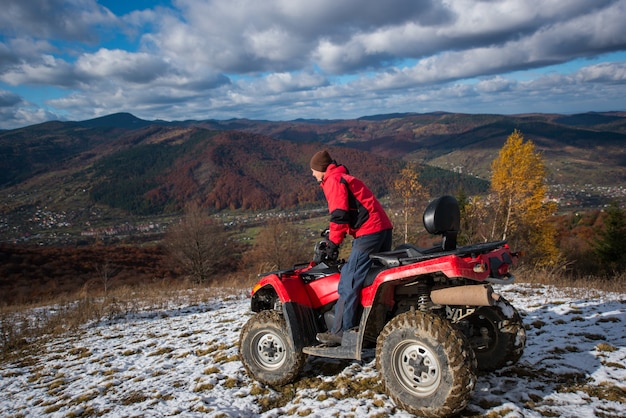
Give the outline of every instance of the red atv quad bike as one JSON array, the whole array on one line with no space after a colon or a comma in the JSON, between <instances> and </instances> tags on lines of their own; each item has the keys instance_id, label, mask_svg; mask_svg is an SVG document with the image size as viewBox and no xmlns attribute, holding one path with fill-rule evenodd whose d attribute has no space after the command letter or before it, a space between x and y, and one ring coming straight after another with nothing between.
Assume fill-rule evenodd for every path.
<instances>
[{"instance_id":1,"label":"red atv quad bike","mask_svg":"<svg viewBox=\"0 0 626 418\"><path fill-rule=\"evenodd\" d=\"M387 393L400 408L419 416L436 417L456 414L466 407L475 386L477 369L491 371L516 362L522 354L525 344L525 330L519 313L507 300L493 292L491 284L509 284L515 280L508 270L517 260L518 255L510 251L505 241L493 242L457 247L456 242L460 221L459 204L453 196L442 196L429 204L422 218L429 233L443 236L441 245L426 249L404 244L392 251L370 255L373 263L361 295L362 314L358 328L343 333L342 345L334 347L322 345L316 340L316 334L330 329L333 321L341 264L320 260L322 241L316 245L316 261L264 274L252 290L251 309L255 313L240 331L239 354L247 373L257 381L276 387L293 381L303 369L307 355L331 358L361 360L365 350L375 348L376 364Z\"/></svg>"}]
</instances>

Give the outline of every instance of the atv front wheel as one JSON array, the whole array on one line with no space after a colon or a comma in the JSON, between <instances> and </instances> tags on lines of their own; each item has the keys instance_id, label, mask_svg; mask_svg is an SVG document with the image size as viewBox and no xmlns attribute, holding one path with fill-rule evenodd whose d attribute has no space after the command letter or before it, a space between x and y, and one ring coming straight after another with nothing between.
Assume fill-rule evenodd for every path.
<instances>
[{"instance_id":1,"label":"atv front wheel","mask_svg":"<svg viewBox=\"0 0 626 418\"><path fill-rule=\"evenodd\" d=\"M250 318L241 330L239 342L239 356L248 374L259 382L274 386L279 386L291 382L301 371L307 357L301 352L296 352L292 341L288 333L284 317L277 311L262 311Z\"/></svg>"},{"instance_id":2,"label":"atv front wheel","mask_svg":"<svg viewBox=\"0 0 626 418\"><path fill-rule=\"evenodd\" d=\"M446 321L436 316L420 312L406 312L392 319L383 329L377 340L376 363L381 375L387 394L403 409L418 416L429 417L450 416L463 410L471 397L476 380L475 373L475 359L474 354L463 334Z\"/></svg>"},{"instance_id":3,"label":"atv front wheel","mask_svg":"<svg viewBox=\"0 0 626 418\"><path fill-rule=\"evenodd\" d=\"M466 334L475 353L479 369L483 371L493 371L508 365L516 363L523 353L526 339L526 332L520 314L506 299L500 297L494 306L481 307L465 319L469 324Z\"/></svg>"}]
</instances>

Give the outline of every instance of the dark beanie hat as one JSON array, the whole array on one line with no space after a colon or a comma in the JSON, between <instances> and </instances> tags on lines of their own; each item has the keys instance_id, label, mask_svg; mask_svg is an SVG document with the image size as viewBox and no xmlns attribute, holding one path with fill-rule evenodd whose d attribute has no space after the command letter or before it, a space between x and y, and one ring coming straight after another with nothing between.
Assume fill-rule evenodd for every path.
<instances>
[{"instance_id":1,"label":"dark beanie hat","mask_svg":"<svg viewBox=\"0 0 626 418\"><path fill-rule=\"evenodd\" d=\"M331 157L328 152L329 151L323 150L325 151L320 151L315 154L311 159L310 163L310 167L316 171L325 172L327 168L333 161Z\"/></svg>"}]
</instances>

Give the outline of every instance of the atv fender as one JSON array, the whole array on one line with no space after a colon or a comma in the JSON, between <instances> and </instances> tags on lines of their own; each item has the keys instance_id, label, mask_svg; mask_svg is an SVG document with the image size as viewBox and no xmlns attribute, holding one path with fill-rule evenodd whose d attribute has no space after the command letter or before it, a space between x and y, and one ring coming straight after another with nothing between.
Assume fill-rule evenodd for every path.
<instances>
[{"instance_id":1,"label":"atv fender","mask_svg":"<svg viewBox=\"0 0 626 418\"><path fill-rule=\"evenodd\" d=\"M271 279L260 281L265 285L261 287L256 286L253 290L251 305L251 310L256 313L267 310L280 310L284 316L288 333L296 350L301 351L303 347L315 344L316 341L315 336L319 331L316 323L313 309L309 306L294 301L290 301L282 286L274 287Z\"/></svg>"},{"instance_id":2,"label":"atv fender","mask_svg":"<svg viewBox=\"0 0 626 418\"><path fill-rule=\"evenodd\" d=\"M285 317L289 334L293 341L296 350L301 351L304 347L317 344L316 335L319 331L315 319L313 309L303 305L295 303L287 303L283 305L283 313Z\"/></svg>"},{"instance_id":3,"label":"atv fender","mask_svg":"<svg viewBox=\"0 0 626 418\"><path fill-rule=\"evenodd\" d=\"M257 294L269 287L274 295L277 296L281 303L293 302L308 306L312 306L311 302L302 282L300 279L295 279L288 278L282 279L273 274L263 277L254 287L251 293L253 300L252 307L253 311L258 312L254 308L254 300Z\"/></svg>"}]
</instances>

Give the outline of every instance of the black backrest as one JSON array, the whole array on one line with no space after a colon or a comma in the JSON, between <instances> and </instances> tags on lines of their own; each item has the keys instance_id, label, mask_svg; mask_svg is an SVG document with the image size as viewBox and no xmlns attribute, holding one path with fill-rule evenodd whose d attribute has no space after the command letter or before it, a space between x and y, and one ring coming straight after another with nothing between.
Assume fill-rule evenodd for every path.
<instances>
[{"instance_id":1,"label":"black backrest","mask_svg":"<svg viewBox=\"0 0 626 418\"><path fill-rule=\"evenodd\" d=\"M426 229L430 234L442 235L442 249L447 251L456 249L457 236L460 229L460 210L457 200L453 196L445 195L432 201L427 207L423 216L423 222Z\"/></svg>"}]
</instances>

